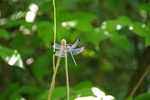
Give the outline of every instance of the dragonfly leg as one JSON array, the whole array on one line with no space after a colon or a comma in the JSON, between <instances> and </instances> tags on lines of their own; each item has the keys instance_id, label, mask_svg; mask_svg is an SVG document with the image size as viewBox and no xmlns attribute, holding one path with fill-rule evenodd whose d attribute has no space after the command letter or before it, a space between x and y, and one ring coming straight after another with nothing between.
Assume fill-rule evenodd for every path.
<instances>
[{"instance_id":1,"label":"dragonfly leg","mask_svg":"<svg viewBox=\"0 0 150 100\"><path fill-rule=\"evenodd\" d=\"M75 66L77 66L77 64L71 51L70 52L71 56L74 62Z\"/></svg>"}]
</instances>

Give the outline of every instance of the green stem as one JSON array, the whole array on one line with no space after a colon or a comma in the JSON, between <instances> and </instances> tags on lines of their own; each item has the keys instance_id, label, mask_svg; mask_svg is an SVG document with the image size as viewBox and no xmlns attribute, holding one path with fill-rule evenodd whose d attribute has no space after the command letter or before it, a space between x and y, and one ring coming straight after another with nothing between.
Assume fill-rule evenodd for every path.
<instances>
[{"instance_id":1,"label":"green stem","mask_svg":"<svg viewBox=\"0 0 150 100\"><path fill-rule=\"evenodd\" d=\"M129 96L130 98L133 97L134 94L142 82L146 76L150 69L150 65L149 65L140 79L134 88Z\"/></svg>"},{"instance_id":2,"label":"green stem","mask_svg":"<svg viewBox=\"0 0 150 100\"><path fill-rule=\"evenodd\" d=\"M53 40L55 46L56 40L56 9L55 0L53 0L53 5L54 17L54 42ZM53 71L55 71L55 55L53 55ZM53 52L55 52L55 48L54 47Z\"/></svg>"},{"instance_id":3,"label":"green stem","mask_svg":"<svg viewBox=\"0 0 150 100\"><path fill-rule=\"evenodd\" d=\"M52 81L50 87L48 96L47 100L51 100L51 96L53 92L55 85L55 81L57 72L60 64L61 58L61 56L58 56L58 57L55 70L53 74ZM64 49L63 47L65 46L64 38L61 42L60 55L61 55Z\"/></svg>"}]
</instances>

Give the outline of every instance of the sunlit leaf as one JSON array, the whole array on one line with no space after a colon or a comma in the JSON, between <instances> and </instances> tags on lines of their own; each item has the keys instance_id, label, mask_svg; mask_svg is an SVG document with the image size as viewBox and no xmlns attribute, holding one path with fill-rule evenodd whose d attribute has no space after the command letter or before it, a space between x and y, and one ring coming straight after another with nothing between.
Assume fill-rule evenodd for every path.
<instances>
[{"instance_id":1,"label":"sunlit leaf","mask_svg":"<svg viewBox=\"0 0 150 100\"><path fill-rule=\"evenodd\" d=\"M0 46L0 57L7 63L12 66L17 66L21 68L24 68L22 58L21 60L21 55L19 54L17 50L10 49L6 47L2 46Z\"/></svg>"},{"instance_id":2,"label":"sunlit leaf","mask_svg":"<svg viewBox=\"0 0 150 100\"><path fill-rule=\"evenodd\" d=\"M133 31L132 29L131 31L138 35L142 37L146 37L148 33L147 29L143 26L145 25L139 22L134 22L134 24L133 22L131 26L133 27Z\"/></svg>"}]
</instances>

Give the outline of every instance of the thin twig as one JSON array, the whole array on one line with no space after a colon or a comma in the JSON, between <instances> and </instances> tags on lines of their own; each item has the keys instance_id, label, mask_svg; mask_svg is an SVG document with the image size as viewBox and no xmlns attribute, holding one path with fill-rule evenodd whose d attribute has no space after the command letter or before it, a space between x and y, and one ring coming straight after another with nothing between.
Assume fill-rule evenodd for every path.
<instances>
[{"instance_id":1,"label":"thin twig","mask_svg":"<svg viewBox=\"0 0 150 100\"><path fill-rule=\"evenodd\" d=\"M53 43L54 41L54 45L55 47L56 39L56 9L55 0L53 0L53 5L54 17L54 40ZM53 55L53 73L55 70L55 55ZM55 48L54 47L53 52L55 52Z\"/></svg>"},{"instance_id":2,"label":"thin twig","mask_svg":"<svg viewBox=\"0 0 150 100\"><path fill-rule=\"evenodd\" d=\"M68 70L68 66L67 53L65 53L65 63L66 75L66 79L67 91L67 100L70 100L69 93L69 89L70 91L69 86L69 79ZM65 50L66 52L66 47ZM66 44L65 43L65 45L66 45Z\"/></svg>"},{"instance_id":3,"label":"thin twig","mask_svg":"<svg viewBox=\"0 0 150 100\"><path fill-rule=\"evenodd\" d=\"M53 74L51 85L49 91L48 97L47 100L51 100L51 96L53 92L55 85L55 81L57 72L60 64L61 58L61 56L58 56L58 57L55 70ZM64 43L64 38L61 42L60 55L61 55L64 49L65 48L63 48L65 44Z\"/></svg>"},{"instance_id":4,"label":"thin twig","mask_svg":"<svg viewBox=\"0 0 150 100\"><path fill-rule=\"evenodd\" d=\"M134 88L129 96L130 98L133 97L134 94L144 79L148 73L150 69L150 64L146 69L142 76Z\"/></svg>"}]
</instances>

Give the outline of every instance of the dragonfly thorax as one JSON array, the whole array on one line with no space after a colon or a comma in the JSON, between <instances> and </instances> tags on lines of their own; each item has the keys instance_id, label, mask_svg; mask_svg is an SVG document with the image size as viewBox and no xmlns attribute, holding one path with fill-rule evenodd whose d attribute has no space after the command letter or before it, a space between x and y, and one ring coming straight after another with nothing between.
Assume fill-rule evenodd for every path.
<instances>
[{"instance_id":1,"label":"dragonfly thorax","mask_svg":"<svg viewBox=\"0 0 150 100\"><path fill-rule=\"evenodd\" d=\"M65 46L66 48L65 47L66 51L70 51L70 48L72 48L68 45Z\"/></svg>"}]
</instances>

